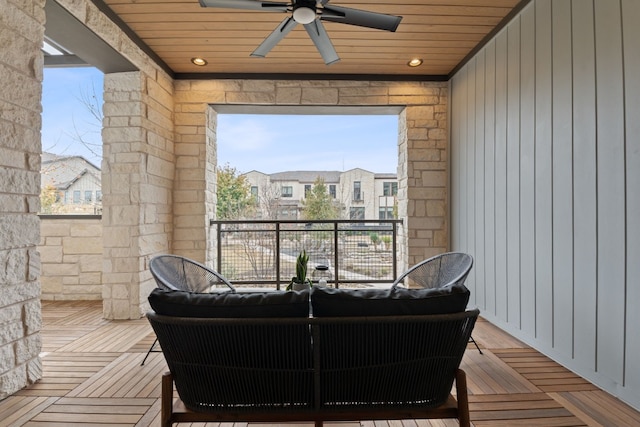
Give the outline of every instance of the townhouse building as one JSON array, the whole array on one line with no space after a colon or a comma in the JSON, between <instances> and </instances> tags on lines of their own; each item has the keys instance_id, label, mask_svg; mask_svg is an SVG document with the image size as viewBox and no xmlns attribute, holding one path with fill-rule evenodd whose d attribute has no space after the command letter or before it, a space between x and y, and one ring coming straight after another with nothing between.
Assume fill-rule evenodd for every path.
<instances>
[{"instance_id":1,"label":"townhouse building","mask_svg":"<svg viewBox=\"0 0 640 427\"><path fill-rule=\"evenodd\" d=\"M62 156L46 152L42 154L41 177L41 191L49 190L55 192L55 199L52 206L52 213L95 214L101 213L102 205L101 170L83 157L78 155L68 156Z\"/></svg>"},{"instance_id":2,"label":"townhouse building","mask_svg":"<svg viewBox=\"0 0 640 427\"><path fill-rule=\"evenodd\" d=\"M318 178L323 180L331 197L339 208L341 219L392 219L394 216L398 186L397 174L387 173L376 173L360 168L355 168L347 171L286 171L270 174L266 174L256 170L244 174L251 187L251 191L258 203L255 217L263 219L279 219L283 220L300 219L304 200Z\"/></svg>"}]
</instances>

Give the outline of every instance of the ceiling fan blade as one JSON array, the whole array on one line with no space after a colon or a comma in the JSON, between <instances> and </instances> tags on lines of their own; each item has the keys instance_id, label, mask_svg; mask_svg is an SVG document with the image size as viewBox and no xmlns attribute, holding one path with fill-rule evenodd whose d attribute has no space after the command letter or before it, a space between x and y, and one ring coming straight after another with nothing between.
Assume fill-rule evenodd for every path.
<instances>
[{"instance_id":1,"label":"ceiling fan blade","mask_svg":"<svg viewBox=\"0 0 640 427\"><path fill-rule=\"evenodd\" d=\"M330 6L324 5L323 12L320 17L323 21L327 21L347 24L377 29L395 32L402 18L401 16L397 16L337 6Z\"/></svg>"},{"instance_id":2,"label":"ceiling fan blade","mask_svg":"<svg viewBox=\"0 0 640 427\"><path fill-rule=\"evenodd\" d=\"M259 57L265 57L275 46L278 42L284 38L292 29L296 27L297 23L290 17L288 17L283 20L273 32L258 46L250 56Z\"/></svg>"},{"instance_id":3,"label":"ceiling fan blade","mask_svg":"<svg viewBox=\"0 0 640 427\"><path fill-rule=\"evenodd\" d=\"M251 10L281 12L287 12L290 5L290 3L274 2L268 2L257 0L199 0L202 7L212 7Z\"/></svg>"},{"instance_id":4,"label":"ceiling fan blade","mask_svg":"<svg viewBox=\"0 0 640 427\"><path fill-rule=\"evenodd\" d=\"M340 60L338 55L333 46L323 25L318 18L312 22L304 25L305 29L316 46L326 65L329 65Z\"/></svg>"}]
</instances>

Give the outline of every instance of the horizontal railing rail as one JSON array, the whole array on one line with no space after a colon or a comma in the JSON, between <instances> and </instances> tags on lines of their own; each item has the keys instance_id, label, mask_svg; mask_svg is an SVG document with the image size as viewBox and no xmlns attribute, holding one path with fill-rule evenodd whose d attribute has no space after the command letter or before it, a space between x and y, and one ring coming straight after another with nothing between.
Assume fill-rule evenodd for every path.
<instances>
[{"instance_id":1,"label":"horizontal railing rail","mask_svg":"<svg viewBox=\"0 0 640 427\"><path fill-rule=\"evenodd\" d=\"M216 269L235 284L280 289L287 286L295 272L295 264L298 254L304 249L309 256L308 276L317 283L321 274L330 286L352 285L359 286L392 283L397 276L398 261L397 256L398 226L403 220L381 220L212 220L210 224L216 237L215 251L216 255Z\"/></svg>"}]
</instances>

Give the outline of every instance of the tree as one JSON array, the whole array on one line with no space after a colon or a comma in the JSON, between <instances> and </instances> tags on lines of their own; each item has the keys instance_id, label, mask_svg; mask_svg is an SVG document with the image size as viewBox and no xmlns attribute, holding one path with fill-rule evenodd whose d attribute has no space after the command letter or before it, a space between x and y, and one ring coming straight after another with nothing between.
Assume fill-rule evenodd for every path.
<instances>
[{"instance_id":1,"label":"tree","mask_svg":"<svg viewBox=\"0 0 640 427\"><path fill-rule=\"evenodd\" d=\"M104 115L102 109L102 101L92 83L90 88L80 88L80 94L75 96L76 100L85 110L87 114L82 114L83 120L79 123L71 113L71 118L72 124L70 128L61 132L69 138L59 138L54 142L43 140L43 151L55 153L59 155L81 155L91 162L100 167L102 156L102 132L104 119ZM83 154L83 150L89 153L90 154ZM77 145L76 143L80 144L82 148Z\"/></svg>"},{"instance_id":2,"label":"tree","mask_svg":"<svg viewBox=\"0 0 640 427\"><path fill-rule=\"evenodd\" d=\"M101 134L103 126L104 116L99 98L95 88L92 83L91 89L82 90L80 94L77 98L80 103L84 106L89 114L90 120L81 128L76 125L76 120L72 118L74 131L72 137L86 148L94 157L102 159L102 138Z\"/></svg>"},{"instance_id":3,"label":"tree","mask_svg":"<svg viewBox=\"0 0 640 427\"><path fill-rule=\"evenodd\" d=\"M333 199L329 193L326 185L324 181L321 177L317 177L310 191L306 194L306 198L302 202L302 218L306 220L329 220L338 218L339 210Z\"/></svg>"},{"instance_id":4,"label":"tree","mask_svg":"<svg viewBox=\"0 0 640 427\"><path fill-rule=\"evenodd\" d=\"M378 234L373 232L369 234L370 239L374 247L374 250L377 250L377 246L380 240L380 238Z\"/></svg>"},{"instance_id":5,"label":"tree","mask_svg":"<svg viewBox=\"0 0 640 427\"><path fill-rule=\"evenodd\" d=\"M278 219L281 202L281 189L277 184L271 183L266 185L265 185L260 189L259 200L260 209L264 219Z\"/></svg>"},{"instance_id":6,"label":"tree","mask_svg":"<svg viewBox=\"0 0 640 427\"><path fill-rule=\"evenodd\" d=\"M40 197L40 202L41 206L40 208L40 212L45 214L49 214L53 213L57 211L57 207L55 205L58 201L58 192L54 186L48 184L41 190Z\"/></svg>"},{"instance_id":7,"label":"tree","mask_svg":"<svg viewBox=\"0 0 640 427\"><path fill-rule=\"evenodd\" d=\"M237 219L246 215L250 209L254 208L255 202L254 197L251 195L250 186L245 176L241 176L235 167L226 164L218 168L217 173L217 219L222 220Z\"/></svg>"}]
</instances>

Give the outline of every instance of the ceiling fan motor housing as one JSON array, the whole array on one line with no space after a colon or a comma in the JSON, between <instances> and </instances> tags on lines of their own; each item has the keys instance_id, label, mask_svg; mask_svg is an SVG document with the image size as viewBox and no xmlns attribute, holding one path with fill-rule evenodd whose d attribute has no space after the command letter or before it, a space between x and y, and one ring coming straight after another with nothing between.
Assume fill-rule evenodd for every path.
<instances>
[{"instance_id":1,"label":"ceiling fan motor housing","mask_svg":"<svg viewBox=\"0 0 640 427\"><path fill-rule=\"evenodd\" d=\"M301 24L308 24L315 20L316 16L316 0L296 0L293 5L293 19L297 22Z\"/></svg>"}]
</instances>

